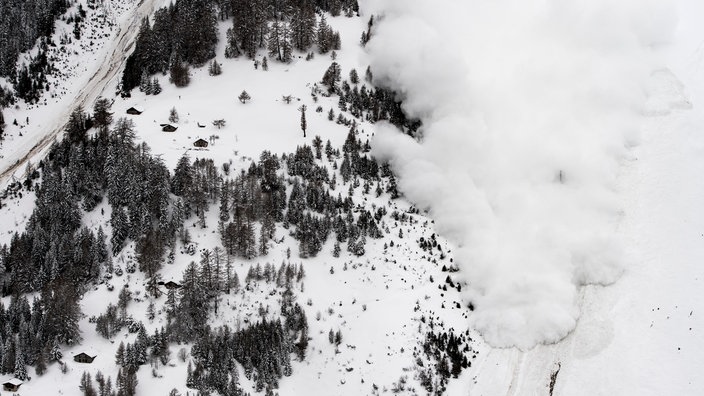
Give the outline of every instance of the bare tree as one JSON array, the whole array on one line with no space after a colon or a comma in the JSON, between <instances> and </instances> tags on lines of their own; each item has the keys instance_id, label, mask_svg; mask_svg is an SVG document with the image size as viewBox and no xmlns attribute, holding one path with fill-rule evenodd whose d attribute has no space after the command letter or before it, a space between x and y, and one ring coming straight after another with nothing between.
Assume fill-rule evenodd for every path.
<instances>
[{"instance_id":1,"label":"bare tree","mask_svg":"<svg viewBox=\"0 0 704 396\"><path fill-rule=\"evenodd\" d=\"M226 121L223 119L217 119L212 122L214 126L218 129L220 129L226 125Z\"/></svg>"}]
</instances>

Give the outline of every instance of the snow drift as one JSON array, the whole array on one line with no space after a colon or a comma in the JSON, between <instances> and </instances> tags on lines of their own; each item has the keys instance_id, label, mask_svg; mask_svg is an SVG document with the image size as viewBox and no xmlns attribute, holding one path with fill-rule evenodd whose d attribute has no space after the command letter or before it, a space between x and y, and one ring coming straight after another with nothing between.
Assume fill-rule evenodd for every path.
<instances>
[{"instance_id":1,"label":"snow drift","mask_svg":"<svg viewBox=\"0 0 704 396\"><path fill-rule=\"evenodd\" d=\"M399 177L399 187L415 204L429 209L441 232L459 246L454 255L469 286L465 297L477 307L471 321L491 345L530 348L538 343L558 342L572 330L579 315L577 296L580 285L612 283L623 270L622 249L615 231L621 209L615 189L619 163L630 145L637 143L638 122L646 98L644 84L657 66L651 48L667 40L674 24L674 14L663 1L561 0L386 0L367 4L366 10L380 14L368 48L376 83L395 89L403 98L406 112L425 123L417 141L386 125L379 126L372 144L376 156L388 160Z\"/></svg>"}]
</instances>

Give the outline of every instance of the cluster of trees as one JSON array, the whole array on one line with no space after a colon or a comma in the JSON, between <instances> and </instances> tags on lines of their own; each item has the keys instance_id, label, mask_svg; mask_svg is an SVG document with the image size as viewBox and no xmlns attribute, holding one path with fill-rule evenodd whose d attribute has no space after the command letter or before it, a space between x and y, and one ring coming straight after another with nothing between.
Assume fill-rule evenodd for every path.
<instances>
[{"instance_id":1,"label":"cluster of trees","mask_svg":"<svg viewBox=\"0 0 704 396\"><path fill-rule=\"evenodd\" d=\"M468 357L473 353L469 345L471 339L465 334L456 335L452 329L448 331L427 331L422 347L422 350L427 358L435 362L434 369L430 367L420 370L419 374L421 385L431 394L441 395L445 392L447 383L450 377L457 378L462 371L472 365Z\"/></svg>"},{"instance_id":2,"label":"cluster of trees","mask_svg":"<svg viewBox=\"0 0 704 396\"><path fill-rule=\"evenodd\" d=\"M134 396L136 393L137 380L134 374L130 374L125 371L120 369L116 378L116 383L117 389L113 388L112 377L105 378L101 371L98 371L95 376L95 381L98 385L97 390L93 382L93 379L89 372L84 372L81 378L79 388L84 396Z\"/></svg>"},{"instance_id":3,"label":"cluster of trees","mask_svg":"<svg viewBox=\"0 0 704 396\"><path fill-rule=\"evenodd\" d=\"M198 389L202 391L215 391L224 395L237 395L241 393L237 363L242 365L246 377L255 383L255 390L259 392L266 389L268 394L278 387L278 381L282 376L291 376L291 340L287 330L280 320L270 321L264 320L235 333L227 326L206 333L196 341L191 352L195 362L195 369L189 364L186 383L189 388Z\"/></svg>"},{"instance_id":4,"label":"cluster of trees","mask_svg":"<svg viewBox=\"0 0 704 396\"><path fill-rule=\"evenodd\" d=\"M186 242L189 238L182 222L194 214L205 227L205 213L212 204L220 202L220 232L226 254L250 258L267 252L267 244L274 235L276 222L282 222L285 227L296 226L294 236L300 243L301 256L316 256L331 231L336 231L339 243L349 240L351 245L364 236L381 237L376 217L364 210L354 216L352 197L332 196L330 190L336 187L337 175L331 177L327 167L317 163L323 156L322 140L316 139L314 147L302 146L293 154L280 158L267 152L263 153L258 161L232 179L224 179L211 160L191 160L185 156L180 160L172 177L161 161L151 155L148 146L134 144L134 125L128 120L120 118L110 130L111 115L106 100L99 100L92 117L80 109L74 110L67 128L67 138L53 147L46 159L39 164L43 182L36 187L37 205L24 232L15 234L10 245L0 249L5 271L2 281L3 295L39 290L62 274L77 286L97 279L103 267L112 272L110 253L117 255L130 239L136 242L137 261L141 270L151 278L158 272L165 252L173 247L176 234ZM340 170L344 182L362 179L368 193L372 182L376 182L378 192L381 184L378 164L364 153L369 146L358 141L353 127L341 154L328 143L325 148L327 158L336 169L338 157L342 156ZM106 196L111 207L110 220L113 230L108 242L105 232L80 229L81 209L92 211ZM287 183L279 169L287 167L292 193L287 196ZM88 138L87 130L94 126L100 131ZM35 170L29 180L37 179L40 173ZM173 193L177 198L172 200L168 193Z\"/></svg>"},{"instance_id":5,"label":"cluster of trees","mask_svg":"<svg viewBox=\"0 0 704 396\"><path fill-rule=\"evenodd\" d=\"M28 103L34 103L38 102L40 96L43 91L48 88L46 75L51 73L53 67L50 63L47 56L47 47L46 42L41 41L37 55L31 58L29 64L25 64L15 73L14 84L14 89L17 97L23 99Z\"/></svg>"},{"instance_id":6,"label":"cluster of trees","mask_svg":"<svg viewBox=\"0 0 704 396\"><path fill-rule=\"evenodd\" d=\"M16 71L16 64L19 54L32 48L39 37L49 37L54 31L54 21L67 10L71 2L67 0L3 0L0 4L0 76L14 78Z\"/></svg>"},{"instance_id":7,"label":"cluster of trees","mask_svg":"<svg viewBox=\"0 0 704 396\"><path fill-rule=\"evenodd\" d=\"M417 241L419 248L432 254L436 248L441 260L446 258L446 256L442 249L442 245L437 241L435 232L427 239L422 237ZM446 266L443 266L443 272L447 270Z\"/></svg>"},{"instance_id":8,"label":"cluster of trees","mask_svg":"<svg viewBox=\"0 0 704 396\"><path fill-rule=\"evenodd\" d=\"M16 99L12 89L0 85L0 110L3 108L8 107L12 105L16 102Z\"/></svg>"},{"instance_id":9,"label":"cluster of trees","mask_svg":"<svg viewBox=\"0 0 704 396\"><path fill-rule=\"evenodd\" d=\"M122 93L126 95L137 86L144 90L152 81L150 76L158 72L169 73L171 82L180 87L187 86L190 82L189 65L199 66L214 58L217 39L217 16L224 20L232 16L233 26L228 30L225 56L230 58L242 55L254 59L259 49L267 49L269 56L281 62L292 61L294 50L307 51L315 44L321 55L341 48L340 35L329 26L323 12L330 12L334 17L343 13L351 16L358 12L357 0L334 0L330 1L294 0L277 1L265 0L178 0L154 13L153 25L145 18L139 32L134 52L127 59L121 85ZM211 75L220 74L219 64L213 63L210 68ZM321 12L321 18L317 18L316 12Z\"/></svg>"},{"instance_id":10,"label":"cluster of trees","mask_svg":"<svg viewBox=\"0 0 704 396\"><path fill-rule=\"evenodd\" d=\"M10 246L3 246L0 250L4 271L2 282L2 295L41 290L56 279L62 279L80 290L85 282L96 279L100 273L100 264L107 260L107 251L104 232L95 233L87 228L80 228L81 217L78 207L78 202L66 177L61 172L47 168L43 174L43 183L36 190L37 197L36 206L29 220L25 232L13 234Z\"/></svg>"},{"instance_id":11,"label":"cluster of trees","mask_svg":"<svg viewBox=\"0 0 704 396\"><path fill-rule=\"evenodd\" d=\"M260 48L266 48L271 58L283 62L288 62L292 60L293 50L308 51L312 46L317 44L319 53L324 54L332 50L339 50L341 46L339 33L333 30L328 24L323 13L318 21L316 11L330 11L329 2L298 1L290 0L286 1L252 0L233 0L227 13L233 15L233 26L227 31L227 40L226 57L237 57L243 54L253 59ZM349 10L356 9L357 5L355 0L354 5L347 1L344 9ZM341 1L333 1L336 5L340 5ZM340 9L336 6L337 16Z\"/></svg>"},{"instance_id":12,"label":"cluster of trees","mask_svg":"<svg viewBox=\"0 0 704 396\"><path fill-rule=\"evenodd\" d=\"M161 93L162 89L159 81L157 77L151 78L147 72L143 71L140 81L139 88L140 92L143 92L147 95L157 95ZM178 72L176 76L177 81L182 81L183 77L178 75Z\"/></svg>"},{"instance_id":13,"label":"cluster of trees","mask_svg":"<svg viewBox=\"0 0 704 396\"><path fill-rule=\"evenodd\" d=\"M48 364L54 361L60 361L62 357L59 344L72 344L81 341L80 331L78 325L81 315L79 304L79 294L66 282L56 282L52 287L43 290L41 294L33 299L31 306L26 296L13 295L7 310L0 301L0 320L3 324L0 328L0 374L9 374L23 380L27 379L27 365L34 365L39 376L45 372Z\"/></svg>"},{"instance_id":14,"label":"cluster of trees","mask_svg":"<svg viewBox=\"0 0 704 396\"><path fill-rule=\"evenodd\" d=\"M74 38L78 40L81 37L82 23L85 20L87 13L83 7L83 3L78 3L78 14L70 15L67 20L66 19L67 24L74 24L73 34ZM95 0L89 0L89 7L92 9L98 8L95 5Z\"/></svg>"},{"instance_id":15,"label":"cluster of trees","mask_svg":"<svg viewBox=\"0 0 704 396\"><path fill-rule=\"evenodd\" d=\"M210 0L179 0L155 12L153 26L145 17L138 34L135 50L127 59L122 78L122 91L126 94L134 88L139 86L145 73L147 79L155 73L159 72L163 73L170 72L170 79L176 86L183 86L188 85L189 79L188 65L202 65L215 56L215 46L217 42L217 24L214 1Z\"/></svg>"},{"instance_id":16,"label":"cluster of trees","mask_svg":"<svg viewBox=\"0 0 704 396\"><path fill-rule=\"evenodd\" d=\"M285 228L295 227L291 234L299 241L300 257L311 257L317 255L332 231L336 232L338 242L348 242L348 250L358 255L364 254L365 237L380 238L382 234L377 222L382 218L363 209L353 214L354 204L349 192L343 200L341 192L335 198L331 193L337 186L336 172L331 176L327 167L316 162L322 160L323 144L319 137L312 147L305 145L298 148L295 153L280 157L264 151L257 163L252 163L247 171L242 170L234 179L221 179L210 161L200 161L209 164L206 170L197 171L198 160L192 165L185 155L180 161L175 173L172 191L177 195L182 195L187 209L194 208L204 226L205 218L203 212L207 207L207 202L220 201L219 229L223 246L227 254L247 258L267 254L269 241L274 237L275 225L280 221ZM342 156L340 168L344 182L354 181L350 188L353 192L361 183L360 179L364 180L364 193L369 193L373 182L377 184L377 194L382 193L380 172L377 163L364 152L369 146L358 141L356 128L351 128L342 154L328 143L326 147L327 159L337 168L337 159ZM289 182L277 171L285 166L288 172ZM287 184L291 186L287 195Z\"/></svg>"},{"instance_id":17,"label":"cluster of trees","mask_svg":"<svg viewBox=\"0 0 704 396\"><path fill-rule=\"evenodd\" d=\"M272 264L268 263L262 267L259 263L255 266L250 267L245 278L245 283L263 281L267 283L275 283L279 287L283 287L290 288L294 282L301 282L305 275L304 269L302 265L298 266L290 263L282 263L278 269Z\"/></svg>"},{"instance_id":18,"label":"cluster of trees","mask_svg":"<svg viewBox=\"0 0 704 396\"><path fill-rule=\"evenodd\" d=\"M300 360L304 360L308 344L308 323L304 310L295 302L292 291L287 287L281 299L281 309L283 320L275 320L258 322L244 329L234 332L229 327L224 326L214 331L207 330L197 339L192 349L192 355L195 361L194 370L189 363L187 374L187 386L204 392L215 391L224 395L240 395L237 362L242 366L246 377L255 383L255 391L260 392L265 390L267 395L273 395L273 389L278 388L279 378L292 375L291 360L292 353Z\"/></svg>"},{"instance_id":19,"label":"cluster of trees","mask_svg":"<svg viewBox=\"0 0 704 396\"><path fill-rule=\"evenodd\" d=\"M170 356L169 341L167 332L164 328L156 329L151 337L146 332L144 326L140 324L137 331L137 336L134 343L128 343L120 342L115 355L115 361L116 365L127 372L132 374L137 372L141 366L151 362L160 362L165 365L169 360Z\"/></svg>"},{"instance_id":20,"label":"cluster of trees","mask_svg":"<svg viewBox=\"0 0 704 396\"><path fill-rule=\"evenodd\" d=\"M109 303L105 312L96 318L92 317L89 321L96 324L96 332L107 339L111 338L121 330L126 325L131 332L135 332L143 327L141 323L134 321L132 317L128 315L127 308L131 300L132 296L128 287L123 287L119 294L117 306Z\"/></svg>"},{"instance_id":21,"label":"cluster of trees","mask_svg":"<svg viewBox=\"0 0 704 396\"><path fill-rule=\"evenodd\" d=\"M211 291L211 286L218 290L217 273L214 266L209 266L201 260L200 266L192 262L184 272L182 283L177 295L171 291L167 301L168 322L165 328L158 329L149 337L141 323L133 327L137 335L134 343L120 343L116 353L116 364L121 368L119 377L126 377L123 383L132 383L140 366L157 361L166 364L170 357L169 342L195 342L191 352L195 362L195 368L189 363L186 383L188 387L204 391L216 391L224 395L241 395L238 378L237 363L242 366L247 377L254 382L257 391L276 389L280 378L291 374L291 353L303 360L308 344L308 323L303 309L295 301L290 287L293 281L300 281L304 275L302 267L282 265L277 272L273 266L257 267L250 270L248 281L272 279L286 287L281 300L281 309L283 320L263 321L234 333L227 325L212 331L207 324L208 314L217 294ZM98 328L103 320L120 322L124 312L122 295L118 306L110 306L105 314L96 320Z\"/></svg>"},{"instance_id":22,"label":"cluster of trees","mask_svg":"<svg viewBox=\"0 0 704 396\"><path fill-rule=\"evenodd\" d=\"M325 95L335 95L339 96L338 107L339 112L337 119L337 124L347 124L342 112L349 112L353 117L373 123L384 120L389 122L411 135L415 134L421 126L420 120L408 118L402 108L402 100L396 92L387 89L375 87L369 88L362 82L355 68L350 71L348 79L342 80L340 64L333 61L322 77L321 83L326 89ZM365 81L371 84L373 75L369 66L365 73ZM331 107L327 118L332 121L335 113Z\"/></svg>"}]
</instances>

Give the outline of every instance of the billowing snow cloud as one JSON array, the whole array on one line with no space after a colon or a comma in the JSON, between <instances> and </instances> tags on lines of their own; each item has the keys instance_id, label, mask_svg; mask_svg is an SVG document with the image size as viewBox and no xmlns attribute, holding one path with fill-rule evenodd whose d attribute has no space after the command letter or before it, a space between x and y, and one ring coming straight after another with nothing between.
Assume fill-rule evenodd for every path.
<instances>
[{"instance_id":1,"label":"billowing snow cloud","mask_svg":"<svg viewBox=\"0 0 704 396\"><path fill-rule=\"evenodd\" d=\"M613 283L624 269L616 227L621 209L615 189L620 163L629 145L637 143L638 122L645 100L644 84L657 66L651 48L667 40L675 20L665 1L635 0L371 0L365 10L381 14L368 49L376 82L396 90L403 96L406 112L423 120L422 138L417 141L388 126L379 126L372 146L376 156L388 160L399 176L399 187L412 202L429 209L441 232L458 246L454 254L469 287L465 297L477 307L472 317L473 324L491 345L527 347L560 340L574 327L579 315L577 300L579 285Z\"/></svg>"}]
</instances>

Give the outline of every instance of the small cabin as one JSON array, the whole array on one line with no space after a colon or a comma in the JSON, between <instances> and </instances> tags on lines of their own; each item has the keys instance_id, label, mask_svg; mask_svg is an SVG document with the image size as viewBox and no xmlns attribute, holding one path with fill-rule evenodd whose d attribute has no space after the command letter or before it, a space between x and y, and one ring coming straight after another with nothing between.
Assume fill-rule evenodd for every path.
<instances>
[{"instance_id":1,"label":"small cabin","mask_svg":"<svg viewBox=\"0 0 704 396\"><path fill-rule=\"evenodd\" d=\"M199 122L197 122L197 126L200 128L205 128L206 125L202 124Z\"/></svg>"},{"instance_id":2,"label":"small cabin","mask_svg":"<svg viewBox=\"0 0 704 396\"><path fill-rule=\"evenodd\" d=\"M174 126L169 124L161 124L162 130L164 132L175 132L177 129L178 128Z\"/></svg>"},{"instance_id":3,"label":"small cabin","mask_svg":"<svg viewBox=\"0 0 704 396\"><path fill-rule=\"evenodd\" d=\"M181 287L181 285L173 281L167 281L169 282L165 282L164 285L167 289L171 290L172 289L177 289Z\"/></svg>"},{"instance_id":4,"label":"small cabin","mask_svg":"<svg viewBox=\"0 0 704 396\"><path fill-rule=\"evenodd\" d=\"M126 113L130 115L138 115L142 114L143 111L135 107L129 107L131 108L127 109Z\"/></svg>"},{"instance_id":5,"label":"small cabin","mask_svg":"<svg viewBox=\"0 0 704 396\"><path fill-rule=\"evenodd\" d=\"M84 363L92 363L95 358L96 358L97 354L93 353L88 353L82 352L73 356L73 358L75 362Z\"/></svg>"},{"instance_id":6,"label":"small cabin","mask_svg":"<svg viewBox=\"0 0 704 396\"><path fill-rule=\"evenodd\" d=\"M23 381L16 378L13 378L3 383L3 390L9 392L17 392L22 384L23 384Z\"/></svg>"},{"instance_id":7,"label":"small cabin","mask_svg":"<svg viewBox=\"0 0 704 396\"><path fill-rule=\"evenodd\" d=\"M192 144L196 147L204 148L208 146L208 142L206 140L202 139L198 139Z\"/></svg>"}]
</instances>

